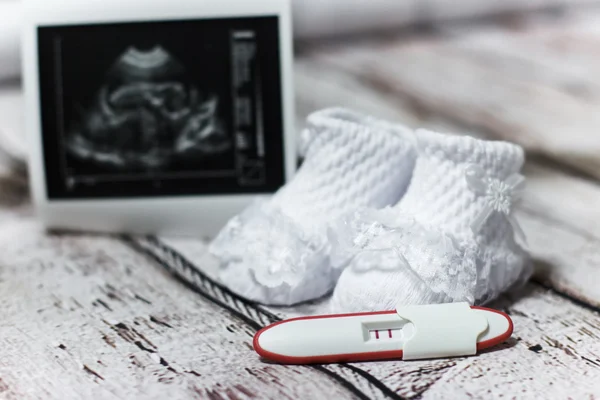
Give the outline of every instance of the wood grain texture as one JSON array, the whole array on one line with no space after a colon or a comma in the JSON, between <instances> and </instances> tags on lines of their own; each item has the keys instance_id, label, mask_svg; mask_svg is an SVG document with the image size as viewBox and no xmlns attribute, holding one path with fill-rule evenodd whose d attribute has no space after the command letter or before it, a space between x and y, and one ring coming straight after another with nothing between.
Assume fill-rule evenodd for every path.
<instances>
[{"instance_id":1,"label":"wood grain texture","mask_svg":"<svg viewBox=\"0 0 600 400\"><path fill-rule=\"evenodd\" d=\"M593 56L600 45L600 38L597 26L600 18L598 13L573 12L547 20L520 18L516 27L512 24L452 29L440 28L428 37L417 36L407 39L404 35L382 41L366 42L359 46L351 44L325 49L314 56L328 65L352 73L362 80L366 81L434 113L444 116L468 128L485 131L495 136L522 144L529 152L542 154L596 177L600 177L600 135L596 134L600 127L599 87L595 75L600 59Z\"/></svg>"},{"instance_id":2,"label":"wood grain texture","mask_svg":"<svg viewBox=\"0 0 600 400\"><path fill-rule=\"evenodd\" d=\"M250 340L257 326L306 312L320 312L326 309L326 302L292 309L260 307L233 296L206 276L202 263L210 261L204 242L171 238L168 245L161 241L141 238L124 241L117 238L86 235L46 235L30 220L24 219L5 226L0 237L0 307L2 311L0 373L4 398L165 398L286 398L334 396L338 398L438 398L487 397L502 394L510 398L590 398L599 393L600 353L600 316L597 311L578 305L558 294L533 285L503 298L493 305L510 313L516 324L515 336L507 344L477 357L411 362L384 362L326 366L319 368L278 366L261 362L251 348ZM172 272L195 285L195 292L174 280Z\"/></svg>"},{"instance_id":3,"label":"wood grain texture","mask_svg":"<svg viewBox=\"0 0 600 400\"><path fill-rule=\"evenodd\" d=\"M423 399L438 399L455 398L495 398L568 399L595 399L600 393L600 319L597 312L592 313L542 288L530 285L518 293L504 298L497 304L504 306L514 320L515 334L505 350L485 353L476 358L460 361L424 394Z\"/></svg>"},{"instance_id":4,"label":"wood grain texture","mask_svg":"<svg viewBox=\"0 0 600 400\"><path fill-rule=\"evenodd\" d=\"M3 314L0 329L0 397L13 399L150 398L160 399L215 398L312 398L319 396L338 398L355 398L355 394L330 376L313 368L281 366L261 363L252 349L251 342L255 328L237 318L222 307L187 289L162 268L115 238L80 235L45 235L31 222L20 222L4 228L0 235L0 305Z\"/></svg>"},{"instance_id":5,"label":"wood grain texture","mask_svg":"<svg viewBox=\"0 0 600 400\"><path fill-rule=\"evenodd\" d=\"M496 2L473 0L457 0L453 1L437 0L405 0L401 1L379 0L372 0L368 2L341 0L294 0L293 5L293 12L295 37L304 38L321 39L325 36L334 36L342 34L357 34L368 32L395 29L417 24L429 24L445 20L474 18L502 14L544 9L560 9L567 6L583 5L597 2L597 0L571 0L567 3L562 0L505 0Z\"/></svg>"},{"instance_id":6,"label":"wood grain texture","mask_svg":"<svg viewBox=\"0 0 600 400\"><path fill-rule=\"evenodd\" d=\"M584 302L600 307L600 289L596 283L600 278L600 211L597 206L600 195L600 184L573 176L541 164L532 163L526 166L525 172L528 179L525 195L518 214L528 238L529 251L537 262L536 278L563 292L575 297Z\"/></svg>"},{"instance_id":7,"label":"wood grain texture","mask_svg":"<svg viewBox=\"0 0 600 400\"><path fill-rule=\"evenodd\" d=\"M502 395L508 398L544 399L591 398L600 393L600 315L596 309L575 304L564 296L535 284L529 284L523 288L504 296L492 305L509 313L515 322L515 333L512 339L502 346L483 353L477 357L407 362L397 361L348 364L349 369L357 369L375 379L397 395L406 398L482 398ZM145 247L174 272L203 290L206 286L202 282L203 269L190 260L198 256L197 247L188 242L170 238L167 247L164 243L152 241ZM268 308L256 306L250 311L238 307L238 311L247 315L263 312L282 318L293 317L303 313L310 314L327 312L328 306L326 299L316 303L294 308ZM201 259L207 261L211 258L205 255Z\"/></svg>"},{"instance_id":8,"label":"wood grain texture","mask_svg":"<svg viewBox=\"0 0 600 400\"><path fill-rule=\"evenodd\" d=\"M23 170L26 156L26 144L24 128L23 101L23 94L19 82L0 82L0 164L8 166L14 169Z\"/></svg>"}]
</instances>

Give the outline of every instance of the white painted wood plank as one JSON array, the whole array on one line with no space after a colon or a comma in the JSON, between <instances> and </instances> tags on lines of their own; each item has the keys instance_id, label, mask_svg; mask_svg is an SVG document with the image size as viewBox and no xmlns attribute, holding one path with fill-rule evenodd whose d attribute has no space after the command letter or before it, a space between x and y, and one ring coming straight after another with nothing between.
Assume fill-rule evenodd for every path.
<instances>
[{"instance_id":1,"label":"white painted wood plank","mask_svg":"<svg viewBox=\"0 0 600 400\"><path fill-rule=\"evenodd\" d=\"M537 262L537 277L557 289L590 304L600 306L600 289L596 283L600 280L600 211L598 207L600 200L600 185L544 166L530 163L525 170L528 181L519 216L528 238L530 252Z\"/></svg>"},{"instance_id":2,"label":"white painted wood plank","mask_svg":"<svg viewBox=\"0 0 600 400\"><path fill-rule=\"evenodd\" d=\"M400 37L383 45L355 48L349 46L321 51L317 57L330 65L352 73L364 80L387 86L389 91L466 126L492 133L496 136L520 143L531 152L543 154L600 178L600 136L595 133L600 127L600 94L597 84L590 84L599 61L588 50L600 44L600 39L594 34L570 32L561 37L563 24L555 24L533 33L530 39L525 31L506 32L501 36L484 39L470 39L479 35L477 29L461 37L446 38L442 37L405 39ZM572 46L568 46L579 41L586 43Z\"/></svg>"},{"instance_id":3,"label":"white painted wood plank","mask_svg":"<svg viewBox=\"0 0 600 400\"><path fill-rule=\"evenodd\" d=\"M24 129L23 100L23 94L19 83L12 83L0 84L0 166L8 170L14 170L24 175L27 146Z\"/></svg>"},{"instance_id":4,"label":"white painted wood plank","mask_svg":"<svg viewBox=\"0 0 600 400\"><path fill-rule=\"evenodd\" d=\"M303 39L310 39L347 34L354 34L400 28L420 23L433 23L456 19L464 20L469 18L486 17L502 14L561 8L568 6L572 7L598 3L597 0L571 0L567 3L563 0L514 0L492 1L468 0L404 0L400 1L390 0L371 0L367 2L359 0L294 0L293 5L294 27L296 37Z\"/></svg>"},{"instance_id":5,"label":"white painted wood plank","mask_svg":"<svg viewBox=\"0 0 600 400\"><path fill-rule=\"evenodd\" d=\"M541 288L529 287L518 294L500 302L507 307L515 323L514 340L502 350L490 351L475 358L461 360L430 388L424 394L423 399L472 398L564 399L594 399L600 394L600 319L598 312L592 312Z\"/></svg>"},{"instance_id":6,"label":"white painted wood plank","mask_svg":"<svg viewBox=\"0 0 600 400\"><path fill-rule=\"evenodd\" d=\"M407 125L413 125L418 123L419 119L413 112L408 111L409 105L399 98L371 88L368 84L360 81L353 76L345 73L338 68L316 63L309 58L300 56L296 59L295 66L296 124L298 133L304 126L306 117L312 112L331 107L343 107L353 109L380 118L402 122Z\"/></svg>"},{"instance_id":7,"label":"white painted wood plank","mask_svg":"<svg viewBox=\"0 0 600 400\"><path fill-rule=\"evenodd\" d=\"M328 376L311 368L281 366L262 363L252 350L251 341L254 330L219 307L181 285L165 270L115 239L92 236L46 236L32 223L19 222L10 225L5 224L0 232L0 307L2 318L0 332L0 397L20 399L145 398L153 399L226 398L352 398L352 394Z\"/></svg>"},{"instance_id":8,"label":"white painted wood plank","mask_svg":"<svg viewBox=\"0 0 600 400\"><path fill-rule=\"evenodd\" d=\"M89 236L44 237L33 225L20 223L5 228L0 238L0 299L5 318L0 335L4 352L0 360L0 376L7 393L22 398L73 398L84 396L103 398L118 395L124 398L170 396L181 399L198 393L204 397L214 394L232 393L242 398L247 388L260 389L263 398L278 398L292 389L290 397L328 393L336 396L331 383L319 384L323 378L304 368L289 377L284 367L260 363L249 347L252 332L194 293L174 282L159 266L144 259L113 239ZM393 390L405 396L426 395L436 399L445 394L483 396L502 382L502 391L507 397L542 395L546 398L562 398L565 393L577 397L594 393L598 371L593 363L599 356L597 332L600 321L597 313L584 309L557 295L531 286L520 294L495 304L509 309L516 323L515 336L522 339L508 347L475 358L410 362L361 363L357 365ZM185 246L197 256L205 251L202 243L187 240ZM496 375L484 378L468 375L473 371L486 371L492 366ZM523 395L532 375L539 381ZM541 343L541 355L528 349ZM542 388L555 381L553 392ZM515 368L514 361L528 361Z\"/></svg>"}]
</instances>

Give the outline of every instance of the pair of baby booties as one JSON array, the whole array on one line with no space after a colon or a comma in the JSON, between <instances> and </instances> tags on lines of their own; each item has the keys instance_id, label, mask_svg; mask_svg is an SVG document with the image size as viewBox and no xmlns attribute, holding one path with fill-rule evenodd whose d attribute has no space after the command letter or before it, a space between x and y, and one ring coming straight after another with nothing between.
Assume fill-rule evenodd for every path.
<instances>
[{"instance_id":1,"label":"pair of baby booties","mask_svg":"<svg viewBox=\"0 0 600 400\"><path fill-rule=\"evenodd\" d=\"M398 304L426 304L464 301L483 304L531 275L531 267L526 253L520 244L523 233L513 214L515 203L522 194L524 179L520 172L524 162L524 153L521 147L507 142L485 141L466 136L454 136L423 130L417 131L343 109L328 109L311 114L301 137L301 153L305 160L293 179L267 200L257 202L230 221L211 244L211 252L220 260L220 280L235 293L264 304L275 305L290 305L319 298L333 291L330 303L333 312L356 312L394 309Z\"/></svg>"}]
</instances>

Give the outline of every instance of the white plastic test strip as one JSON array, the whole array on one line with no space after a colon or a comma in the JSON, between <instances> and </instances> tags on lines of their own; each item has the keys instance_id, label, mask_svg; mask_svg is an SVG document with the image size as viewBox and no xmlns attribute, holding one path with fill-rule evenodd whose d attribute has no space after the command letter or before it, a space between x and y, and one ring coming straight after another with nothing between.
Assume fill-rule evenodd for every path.
<instances>
[{"instance_id":1,"label":"white plastic test strip","mask_svg":"<svg viewBox=\"0 0 600 400\"><path fill-rule=\"evenodd\" d=\"M296 318L276 323L261 330L254 336L254 348L258 354L266 359L280 363L297 364L347 362L390 359L407 360L475 355L478 351L502 343L512 335L513 323L509 316L502 312L486 308L470 306L466 303L452 303L450 304L400 307L393 311L304 317Z\"/></svg>"}]
</instances>

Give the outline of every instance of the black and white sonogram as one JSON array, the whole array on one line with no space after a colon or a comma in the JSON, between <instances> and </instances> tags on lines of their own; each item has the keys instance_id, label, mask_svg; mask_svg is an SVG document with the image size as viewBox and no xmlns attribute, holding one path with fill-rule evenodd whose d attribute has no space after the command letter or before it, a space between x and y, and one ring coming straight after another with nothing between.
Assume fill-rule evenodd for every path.
<instances>
[{"instance_id":1,"label":"black and white sonogram","mask_svg":"<svg viewBox=\"0 0 600 400\"><path fill-rule=\"evenodd\" d=\"M66 144L68 152L74 157L97 165L124 171L166 169L178 159L188 158L192 159L225 153L231 146L231 138L226 132L224 124L217 114L219 97L212 93L205 93L195 84L185 78L185 67L162 47L158 45L144 52L131 46L118 58L107 74L106 80L99 89L90 108L84 110L67 133Z\"/></svg>"},{"instance_id":2,"label":"black and white sonogram","mask_svg":"<svg viewBox=\"0 0 600 400\"><path fill-rule=\"evenodd\" d=\"M266 193L274 191L284 183L284 149L278 29L277 17L247 18L46 27L39 28L40 82L44 152L48 196L52 199L111 198L208 194Z\"/></svg>"}]
</instances>

